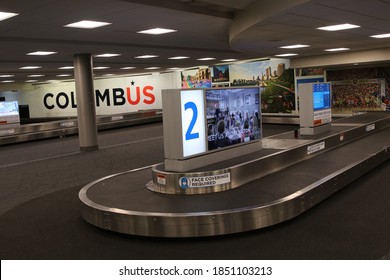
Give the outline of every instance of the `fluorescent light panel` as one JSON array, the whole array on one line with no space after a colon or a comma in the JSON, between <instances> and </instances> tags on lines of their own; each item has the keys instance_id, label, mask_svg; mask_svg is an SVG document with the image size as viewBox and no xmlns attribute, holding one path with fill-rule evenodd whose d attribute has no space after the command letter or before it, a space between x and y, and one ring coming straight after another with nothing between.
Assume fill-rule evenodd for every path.
<instances>
[{"instance_id":1,"label":"fluorescent light panel","mask_svg":"<svg viewBox=\"0 0 390 280\"><path fill-rule=\"evenodd\" d=\"M284 54L279 54L274 56L281 57L286 57L295 56L299 54L291 53L288 53Z\"/></svg>"},{"instance_id":2,"label":"fluorescent light panel","mask_svg":"<svg viewBox=\"0 0 390 280\"><path fill-rule=\"evenodd\" d=\"M234 58L230 59L226 59L220 60L223 62L233 62L238 60L236 59L232 59Z\"/></svg>"},{"instance_id":3,"label":"fluorescent light panel","mask_svg":"<svg viewBox=\"0 0 390 280\"><path fill-rule=\"evenodd\" d=\"M310 45L298 44L294 45L283 46L279 48L288 49L292 49L303 48L310 47Z\"/></svg>"},{"instance_id":4,"label":"fluorescent light panel","mask_svg":"<svg viewBox=\"0 0 390 280\"><path fill-rule=\"evenodd\" d=\"M60 67L57 69L64 70L69 70L74 69L74 66L62 66L64 67Z\"/></svg>"},{"instance_id":5,"label":"fluorescent light panel","mask_svg":"<svg viewBox=\"0 0 390 280\"><path fill-rule=\"evenodd\" d=\"M148 67L144 69L148 70L156 70L162 68L160 67Z\"/></svg>"},{"instance_id":6,"label":"fluorescent light panel","mask_svg":"<svg viewBox=\"0 0 390 280\"><path fill-rule=\"evenodd\" d=\"M175 56L177 57L173 57L167 58L173 60L178 60L187 59L190 57L186 56Z\"/></svg>"},{"instance_id":7,"label":"fluorescent light panel","mask_svg":"<svg viewBox=\"0 0 390 280\"><path fill-rule=\"evenodd\" d=\"M27 55L42 56L45 56L55 54L58 52L46 51L37 51L33 52L27 53Z\"/></svg>"},{"instance_id":8,"label":"fluorescent light panel","mask_svg":"<svg viewBox=\"0 0 390 280\"><path fill-rule=\"evenodd\" d=\"M17 13L4 12L0 12L0 21L5 20L7 19L18 15Z\"/></svg>"},{"instance_id":9,"label":"fluorescent light panel","mask_svg":"<svg viewBox=\"0 0 390 280\"><path fill-rule=\"evenodd\" d=\"M111 67L97 66L99 67L95 67L92 69L97 70L101 70L108 69Z\"/></svg>"},{"instance_id":10,"label":"fluorescent light panel","mask_svg":"<svg viewBox=\"0 0 390 280\"><path fill-rule=\"evenodd\" d=\"M386 33L388 34L379 34L370 36L370 37L380 39L386 38L390 38L390 33Z\"/></svg>"},{"instance_id":11,"label":"fluorescent light panel","mask_svg":"<svg viewBox=\"0 0 390 280\"><path fill-rule=\"evenodd\" d=\"M119 69L125 70L129 70L134 69L137 67L127 66L129 67L123 67Z\"/></svg>"},{"instance_id":12,"label":"fluorescent light panel","mask_svg":"<svg viewBox=\"0 0 390 280\"><path fill-rule=\"evenodd\" d=\"M175 32L177 32L177 30L161 28L154 28L152 29L151 29L139 31L137 33L143 34L156 35L160 35Z\"/></svg>"},{"instance_id":13,"label":"fluorescent light panel","mask_svg":"<svg viewBox=\"0 0 390 280\"><path fill-rule=\"evenodd\" d=\"M78 22L77 22L66 25L63 27L79 28L88 29L92 29L108 25L112 24L107 22L93 21L87 20L83 20Z\"/></svg>"},{"instance_id":14,"label":"fluorescent light panel","mask_svg":"<svg viewBox=\"0 0 390 280\"><path fill-rule=\"evenodd\" d=\"M157 55L140 55L142 56L137 56L134 58L145 59L146 59L158 57Z\"/></svg>"},{"instance_id":15,"label":"fluorescent light panel","mask_svg":"<svg viewBox=\"0 0 390 280\"><path fill-rule=\"evenodd\" d=\"M331 49L326 49L324 50L330 52L345 51L350 50L350 48L333 48Z\"/></svg>"},{"instance_id":16,"label":"fluorescent light panel","mask_svg":"<svg viewBox=\"0 0 390 280\"><path fill-rule=\"evenodd\" d=\"M112 57L121 56L121 54L109 53L104 53L106 54L101 54L94 56L97 57L103 57L107 58Z\"/></svg>"},{"instance_id":17,"label":"fluorescent light panel","mask_svg":"<svg viewBox=\"0 0 390 280\"><path fill-rule=\"evenodd\" d=\"M206 58L200 58L196 60L203 61L215 60L217 58L208 57L204 57Z\"/></svg>"},{"instance_id":18,"label":"fluorescent light panel","mask_svg":"<svg viewBox=\"0 0 390 280\"><path fill-rule=\"evenodd\" d=\"M0 75L0 78L6 78L13 77L16 75L8 74L2 74L4 75Z\"/></svg>"},{"instance_id":19,"label":"fluorescent light panel","mask_svg":"<svg viewBox=\"0 0 390 280\"><path fill-rule=\"evenodd\" d=\"M40 74L33 74L31 75L26 76L30 78L44 77L46 75Z\"/></svg>"},{"instance_id":20,"label":"fluorescent light panel","mask_svg":"<svg viewBox=\"0 0 390 280\"><path fill-rule=\"evenodd\" d=\"M26 70L30 70L42 68L41 66L25 66L18 69Z\"/></svg>"},{"instance_id":21,"label":"fluorescent light panel","mask_svg":"<svg viewBox=\"0 0 390 280\"><path fill-rule=\"evenodd\" d=\"M337 31L351 29L356 28L360 28L360 26L352 24L344 23L346 24L342 24L327 26L316 28L318 29L326 31Z\"/></svg>"}]
</instances>

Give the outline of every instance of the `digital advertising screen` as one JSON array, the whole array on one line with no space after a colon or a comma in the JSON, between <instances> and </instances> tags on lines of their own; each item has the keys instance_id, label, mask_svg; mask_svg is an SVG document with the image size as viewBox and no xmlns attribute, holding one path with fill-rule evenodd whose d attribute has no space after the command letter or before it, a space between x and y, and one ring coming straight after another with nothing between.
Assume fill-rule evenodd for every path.
<instances>
[{"instance_id":1,"label":"digital advertising screen","mask_svg":"<svg viewBox=\"0 0 390 280\"><path fill-rule=\"evenodd\" d=\"M16 101L10 101L8 102L0 102L0 125L3 124L19 123L20 122L19 111L18 102Z\"/></svg>"},{"instance_id":2,"label":"digital advertising screen","mask_svg":"<svg viewBox=\"0 0 390 280\"><path fill-rule=\"evenodd\" d=\"M313 84L313 88L312 92L313 96L313 107L314 111L329 109L331 108L331 98L330 87L330 83L320 83L316 84Z\"/></svg>"},{"instance_id":3,"label":"digital advertising screen","mask_svg":"<svg viewBox=\"0 0 390 280\"><path fill-rule=\"evenodd\" d=\"M249 88L218 88L205 90L206 100L207 132L207 139L208 151L248 142L255 141L261 138L261 126L260 91L260 87L251 87Z\"/></svg>"}]
</instances>

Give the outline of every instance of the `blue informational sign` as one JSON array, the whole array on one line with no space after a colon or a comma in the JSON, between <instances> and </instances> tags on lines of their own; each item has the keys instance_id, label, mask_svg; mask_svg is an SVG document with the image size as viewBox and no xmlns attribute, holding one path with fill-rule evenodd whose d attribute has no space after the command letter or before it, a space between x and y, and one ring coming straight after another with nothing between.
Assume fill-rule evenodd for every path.
<instances>
[{"instance_id":1,"label":"blue informational sign","mask_svg":"<svg viewBox=\"0 0 390 280\"><path fill-rule=\"evenodd\" d=\"M313 107L314 111L322 110L331 108L331 95L330 91L331 91L330 87L330 83L315 83L312 88L313 100Z\"/></svg>"}]
</instances>

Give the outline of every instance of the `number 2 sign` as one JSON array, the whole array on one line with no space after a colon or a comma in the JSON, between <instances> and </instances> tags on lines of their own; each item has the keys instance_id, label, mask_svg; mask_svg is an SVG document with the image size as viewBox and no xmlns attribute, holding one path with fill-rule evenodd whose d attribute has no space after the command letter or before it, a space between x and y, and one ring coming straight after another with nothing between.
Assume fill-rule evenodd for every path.
<instances>
[{"instance_id":1,"label":"number 2 sign","mask_svg":"<svg viewBox=\"0 0 390 280\"><path fill-rule=\"evenodd\" d=\"M201 153L206 152L206 143L205 116L204 95L202 90L185 90L181 92L181 105L182 127L183 155L185 157Z\"/></svg>"}]
</instances>

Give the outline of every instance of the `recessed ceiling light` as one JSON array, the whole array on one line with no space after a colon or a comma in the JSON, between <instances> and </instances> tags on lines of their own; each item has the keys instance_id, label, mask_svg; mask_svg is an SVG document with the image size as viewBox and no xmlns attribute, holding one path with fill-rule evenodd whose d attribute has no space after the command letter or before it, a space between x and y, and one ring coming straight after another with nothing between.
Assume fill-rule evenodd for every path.
<instances>
[{"instance_id":1,"label":"recessed ceiling light","mask_svg":"<svg viewBox=\"0 0 390 280\"><path fill-rule=\"evenodd\" d=\"M386 33L388 34L379 34L370 36L370 37L375 38L381 39L386 38L390 38L390 33Z\"/></svg>"},{"instance_id":2,"label":"recessed ceiling light","mask_svg":"<svg viewBox=\"0 0 390 280\"><path fill-rule=\"evenodd\" d=\"M310 45L297 44L295 45L282 46L279 48L288 49L292 49L303 48L310 47Z\"/></svg>"},{"instance_id":3,"label":"recessed ceiling light","mask_svg":"<svg viewBox=\"0 0 390 280\"><path fill-rule=\"evenodd\" d=\"M79 28L88 29L92 29L108 25L112 24L107 22L93 21L87 20L83 20L81 21L65 25L64 27Z\"/></svg>"},{"instance_id":4,"label":"recessed ceiling light","mask_svg":"<svg viewBox=\"0 0 390 280\"><path fill-rule=\"evenodd\" d=\"M215 60L217 58L208 57L204 57L206 58L200 58L196 60L203 61Z\"/></svg>"},{"instance_id":5,"label":"recessed ceiling light","mask_svg":"<svg viewBox=\"0 0 390 280\"><path fill-rule=\"evenodd\" d=\"M333 52L342 51L346 51L351 49L349 48L334 48L330 49L326 49L323 51Z\"/></svg>"},{"instance_id":6,"label":"recessed ceiling light","mask_svg":"<svg viewBox=\"0 0 390 280\"><path fill-rule=\"evenodd\" d=\"M101 70L108 69L111 67L97 66L99 67L95 67L92 69L97 70Z\"/></svg>"},{"instance_id":7,"label":"recessed ceiling light","mask_svg":"<svg viewBox=\"0 0 390 280\"><path fill-rule=\"evenodd\" d=\"M178 60L187 59L190 57L186 56L175 56L177 57L173 57L167 58L173 60Z\"/></svg>"},{"instance_id":8,"label":"recessed ceiling light","mask_svg":"<svg viewBox=\"0 0 390 280\"><path fill-rule=\"evenodd\" d=\"M112 57L121 56L121 54L109 53L104 53L106 54L101 54L94 56L97 57Z\"/></svg>"},{"instance_id":9,"label":"recessed ceiling light","mask_svg":"<svg viewBox=\"0 0 390 280\"><path fill-rule=\"evenodd\" d=\"M129 70L137 68L135 67L130 66L128 67L123 67L119 69L125 70Z\"/></svg>"},{"instance_id":10,"label":"recessed ceiling light","mask_svg":"<svg viewBox=\"0 0 390 280\"><path fill-rule=\"evenodd\" d=\"M44 56L51 55L53 54L55 54L58 52L46 51L36 51L34 52L27 53L27 55Z\"/></svg>"},{"instance_id":11,"label":"recessed ceiling light","mask_svg":"<svg viewBox=\"0 0 390 280\"><path fill-rule=\"evenodd\" d=\"M74 69L74 66L62 66L64 67L60 67L57 69L64 70L69 70Z\"/></svg>"},{"instance_id":12,"label":"recessed ceiling light","mask_svg":"<svg viewBox=\"0 0 390 280\"><path fill-rule=\"evenodd\" d=\"M12 83L16 81L14 80L3 80L5 81L1 81L1 83Z\"/></svg>"},{"instance_id":13,"label":"recessed ceiling light","mask_svg":"<svg viewBox=\"0 0 390 280\"><path fill-rule=\"evenodd\" d=\"M69 77L72 75L68 74L60 74L56 75L56 77Z\"/></svg>"},{"instance_id":14,"label":"recessed ceiling light","mask_svg":"<svg viewBox=\"0 0 390 280\"><path fill-rule=\"evenodd\" d=\"M26 77L35 78L39 77L43 77L46 75L40 74L32 74L34 75L29 75Z\"/></svg>"},{"instance_id":15,"label":"recessed ceiling light","mask_svg":"<svg viewBox=\"0 0 390 280\"><path fill-rule=\"evenodd\" d=\"M146 59L158 57L157 55L140 55L142 56L137 56L134 58L145 59Z\"/></svg>"},{"instance_id":16,"label":"recessed ceiling light","mask_svg":"<svg viewBox=\"0 0 390 280\"><path fill-rule=\"evenodd\" d=\"M177 67L173 67L171 68L167 68L167 70L181 70L182 68Z\"/></svg>"},{"instance_id":17,"label":"recessed ceiling light","mask_svg":"<svg viewBox=\"0 0 390 280\"><path fill-rule=\"evenodd\" d=\"M0 13L0 21L13 17L18 15L17 13L1 12Z\"/></svg>"},{"instance_id":18,"label":"recessed ceiling light","mask_svg":"<svg viewBox=\"0 0 390 280\"><path fill-rule=\"evenodd\" d=\"M238 60L236 59L224 59L220 61L224 62L233 62Z\"/></svg>"},{"instance_id":19,"label":"recessed ceiling light","mask_svg":"<svg viewBox=\"0 0 390 280\"><path fill-rule=\"evenodd\" d=\"M161 28L154 28L152 29L151 29L139 31L137 33L143 34L156 35L166 34L168 33L177 32L177 30Z\"/></svg>"},{"instance_id":20,"label":"recessed ceiling light","mask_svg":"<svg viewBox=\"0 0 390 280\"><path fill-rule=\"evenodd\" d=\"M42 68L41 66L25 66L18 69L26 70L30 70Z\"/></svg>"},{"instance_id":21,"label":"recessed ceiling light","mask_svg":"<svg viewBox=\"0 0 390 280\"><path fill-rule=\"evenodd\" d=\"M318 29L326 31L337 31L351 29L356 28L360 28L360 26L352 24L345 23L347 24L342 24L327 26L316 28Z\"/></svg>"},{"instance_id":22,"label":"recessed ceiling light","mask_svg":"<svg viewBox=\"0 0 390 280\"><path fill-rule=\"evenodd\" d=\"M0 78L6 78L13 77L16 75L6 74L2 74L4 75L0 75Z\"/></svg>"},{"instance_id":23,"label":"recessed ceiling light","mask_svg":"<svg viewBox=\"0 0 390 280\"><path fill-rule=\"evenodd\" d=\"M274 56L280 57L284 57L295 56L299 54L291 53L288 53L284 54L279 54Z\"/></svg>"},{"instance_id":24,"label":"recessed ceiling light","mask_svg":"<svg viewBox=\"0 0 390 280\"><path fill-rule=\"evenodd\" d=\"M144 69L148 70L156 70L162 68L160 67L148 67Z\"/></svg>"}]
</instances>

